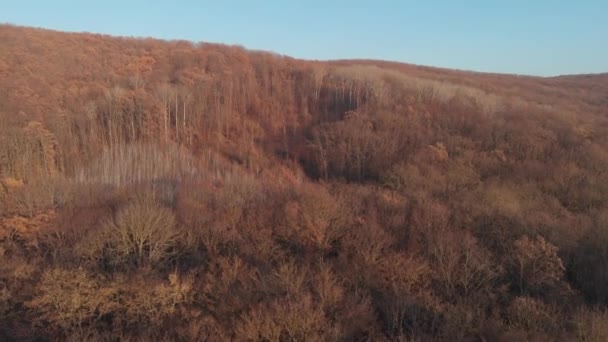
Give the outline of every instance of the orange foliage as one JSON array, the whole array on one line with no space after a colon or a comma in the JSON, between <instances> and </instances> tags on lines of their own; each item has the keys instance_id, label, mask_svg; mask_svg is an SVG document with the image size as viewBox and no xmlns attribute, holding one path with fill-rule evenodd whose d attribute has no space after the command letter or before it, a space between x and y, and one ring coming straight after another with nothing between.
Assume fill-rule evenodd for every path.
<instances>
[{"instance_id":1,"label":"orange foliage","mask_svg":"<svg viewBox=\"0 0 608 342\"><path fill-rule=\"evenodd\" d=\"M475 73L379 61L357 60L312 62L230 46L58 32L1 25L0 30L0 194L0 340L390 340L606 340L608 293L608 109L606 75L545 78Z\"/></svg>"}]
</instances>

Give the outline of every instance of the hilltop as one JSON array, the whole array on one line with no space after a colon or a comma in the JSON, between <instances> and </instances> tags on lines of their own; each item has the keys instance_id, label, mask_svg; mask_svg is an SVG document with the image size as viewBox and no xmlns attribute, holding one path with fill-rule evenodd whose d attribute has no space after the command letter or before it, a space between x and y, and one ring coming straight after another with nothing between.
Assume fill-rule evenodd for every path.
<instances>
[{"instance_id":1,"label":"hilltop","mask_svg":"<svg viewBox=\"0 0 608 342\"><path fill-rule=\"evenodd\" d=\"M227 45L75 33L0 25L0 338L8 340L32 339L255 340L561 340L601 341L608 337L608 258L608 74L547 77L483 73L371 60L310 61Z\"/></svg>"}]
</instances>

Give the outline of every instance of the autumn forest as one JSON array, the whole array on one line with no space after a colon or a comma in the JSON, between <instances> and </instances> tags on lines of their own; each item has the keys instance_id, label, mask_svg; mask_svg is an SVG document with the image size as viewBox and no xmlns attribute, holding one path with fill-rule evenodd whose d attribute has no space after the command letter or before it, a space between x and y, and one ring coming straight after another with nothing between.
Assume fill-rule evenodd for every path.
<instances>
[{"instance_id":1,"label":"autumn forest","mask_svg":"<svg viewBox=\"0 0 608 342\"><path fill-rule=\"evenodd\" d=\"M542 77L479 73L369 60L309 61L227 45L114 37L0 25L0 340L151 341L608 341L608 74Z\"/></svg>"}]
</instances>

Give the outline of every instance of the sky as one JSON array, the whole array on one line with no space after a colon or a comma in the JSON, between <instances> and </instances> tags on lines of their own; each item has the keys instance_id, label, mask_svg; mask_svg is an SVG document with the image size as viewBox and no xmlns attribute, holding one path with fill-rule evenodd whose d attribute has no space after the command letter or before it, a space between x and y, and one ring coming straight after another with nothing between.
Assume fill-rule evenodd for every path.
<instances>
[{"instance_id":1,"label":"sky","mask_svg":"<svg viewBox=\"0 0 608 342\"><path fill-rule=\"evenodd\" d=\"M608 72L608 0L332 0L229 0L199 1L121 0L0 0L0 22L66 31L105 33L115 35L237 44L250 49L270 51L299 58L324 60L357 58L390 60L416 64L486 72L510 73L548 76L568 74Z\"/></svg>"}]
</instances>

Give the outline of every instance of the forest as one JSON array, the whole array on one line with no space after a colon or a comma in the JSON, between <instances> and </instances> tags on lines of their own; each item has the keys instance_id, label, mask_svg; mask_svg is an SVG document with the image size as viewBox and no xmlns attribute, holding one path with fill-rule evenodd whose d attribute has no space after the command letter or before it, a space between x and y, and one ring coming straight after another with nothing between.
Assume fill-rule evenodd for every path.
<instances>
[{"instance_id":1,"label":"forest","mask_svg":"<svg viewBox=\"0 0 608 342\"><path fill-rule=\"evenodd\" d=\"M309 61L227 45L106 36L0 25L0 340L7 341L535 341L608 341L608 74L543 77L468 72L373 60Z\"/></svg>"}]
</instances>

